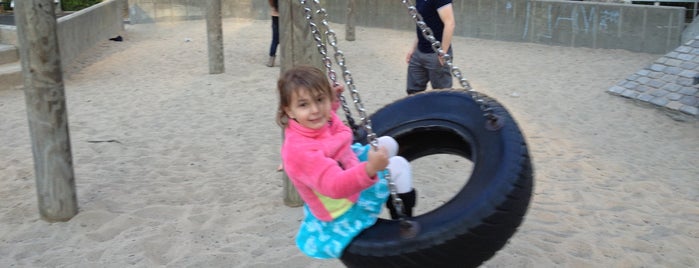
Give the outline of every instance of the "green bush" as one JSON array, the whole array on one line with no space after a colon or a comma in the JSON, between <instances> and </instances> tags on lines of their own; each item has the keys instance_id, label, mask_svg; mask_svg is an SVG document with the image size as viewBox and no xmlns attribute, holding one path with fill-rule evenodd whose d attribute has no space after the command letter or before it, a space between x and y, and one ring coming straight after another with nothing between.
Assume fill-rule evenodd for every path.
<instances>
[{"instance_id":1,"label":"green bush","mask_svg":"<svg viewBox=\"0 0 699 268\"><path fill-rule=\"evenodd\" d=\"M62 10L67 11L75 11L80 10L101 2L103 0L61 0L61 6Z\"/></svg>"}]
</instances>

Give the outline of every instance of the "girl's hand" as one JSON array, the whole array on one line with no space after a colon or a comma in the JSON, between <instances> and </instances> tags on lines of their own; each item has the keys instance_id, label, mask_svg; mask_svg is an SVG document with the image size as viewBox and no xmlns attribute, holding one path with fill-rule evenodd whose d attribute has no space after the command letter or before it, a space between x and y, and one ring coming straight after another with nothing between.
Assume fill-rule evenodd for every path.
<instances>
[{"instance_id":1,"label":"girl's hand","mask_svg":"<svg viewBox=\"0 0 699 268\"><path fill-rule=\"evenodd\" d=\"M339 97L344 91L344 85L339 83L333 85L333 90L335 93L334 97L333 95L333 100L338 100L339 102Z\"/></svg>"},{"instance_id":2,"label":"girl's hand","mask_svg":"<svg viewBox=\"0 0 699 268\"><path fill-rule=\"evenodd\" d=\"M368 153L368 160L365 169L368 175L372 177L376 176L377 172L380 171L385 170L389 163L388 150L384 147L378 147L378 150L370 149Z\"/></svg>"}]
</instances>

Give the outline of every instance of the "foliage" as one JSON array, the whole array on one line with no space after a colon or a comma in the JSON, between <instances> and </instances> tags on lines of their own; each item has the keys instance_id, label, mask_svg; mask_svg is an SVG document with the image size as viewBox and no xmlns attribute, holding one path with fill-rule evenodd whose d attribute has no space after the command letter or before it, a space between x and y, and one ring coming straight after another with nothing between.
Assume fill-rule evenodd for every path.
<instances>
[{"instance_id":1,"label":"foliage","mask_svg":"<svg viewBox=\"0 0 699 268\"><path fill-rule=\"evenodd\" d=\"M102 0L61 0L61 6L62 10L67 11L75 11L83 9L98 3L102 2Z\"/></svg>"}]
</instances>

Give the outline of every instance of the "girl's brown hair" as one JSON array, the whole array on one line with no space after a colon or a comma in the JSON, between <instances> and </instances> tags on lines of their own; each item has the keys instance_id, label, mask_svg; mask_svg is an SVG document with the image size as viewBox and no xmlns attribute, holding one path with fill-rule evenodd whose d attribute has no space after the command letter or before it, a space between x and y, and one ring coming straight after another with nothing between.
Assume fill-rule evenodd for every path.
<instances>
[{"instance_id":1,"label":"girl's brown hair","mask_svg":"<svg viewBox=\"0 0 699 268\"><path fill-rule=\"evenodd\" d=\"M286 71L280 78L277 83L279 102L276 119L277 124L282 127L286 127L288 123L288 118L283 108L290 106L293 93L308 89L313 96L319 93L332 98L332 89L328 80L328 79L322 71L315 67L306 65L298 65Z\"/></svg>"}]
</instances>

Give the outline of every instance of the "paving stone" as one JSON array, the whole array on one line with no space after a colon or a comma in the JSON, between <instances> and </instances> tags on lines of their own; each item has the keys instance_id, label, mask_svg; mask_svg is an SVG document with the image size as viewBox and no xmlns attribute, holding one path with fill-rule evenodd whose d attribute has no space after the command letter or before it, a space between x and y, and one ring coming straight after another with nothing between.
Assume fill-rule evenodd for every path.
<instances>
[{"instance_id":1,"label":"paving stone","mask_svg":"<svg viewBox=\"0 0 699 268\"><path fill-rule=\"evenodd\" d=\"M684 61L682 61L678 59L668 59L664 64L668 65L669 66L679 67Z\"/></svg>"},{"instance_id":2,"label":"paving stone","mask_svg":"<svg viewBox=\"0 0 699 268\"><path fill-rule=\"evenodd\" d=\"M639 94L637 98L638 99L642 101L649 102L654 98L652 95L648 94Z\"/></svg>"},{"instance_id":3,"label":"paving stone","mask_svg":"<svg viewBox=\"0 0 699 268\"><path fill-rule=\"evenodd\" d=\"M633 99L638 98L639 94L638 92L631 90L625 90L621 95L628 98L632 98Z\"/></svg>"},{"instance_id":4,"label":"paving stone","mask_svg":"<svg viewBox=\"0 0 699 268\"><path fill-rule=\"evenodd\" d=\"M670 102L665 98L663 97L655 97L657 98L653 98L650 102L656 105L661 106L665 106L665 105Z\"/></svg>"},{"instance_id":5,"label":"paving stone","mask_svg":"<svg viewBox=\"0 0 699 268\"><path fill-rule=\"evenodd\" d=\"M667 99L671 101L676 101L680 100L683 96L683 95L676 93L668 93L666 96Z\"/></svg>"},{"instance_id":6,"label":"paving stone","mask_svg":"<svg viewBox=\"0 0 699 268\"><path fill-rule=\"evenodd\" d=\"M652 88L646 85L640 85L636 87L633 89L639 92L642 93L654 90L654 88Z\"/></svg>"},{"instance_id":7,"label":"paving stone","mask_svg":"<svg viewBox=\"0 0 699 268\"><path fill-rule=\"evenodd\" d=\"M641 77L636 81L640 84L647 84L651 79L652 78L646 77Z\"/></svg>"},{"instance_id":8,"label":"paving stone","mask_svg":"<svg viewBox=\"0 0 699 268\"><path fill-rule=\"evenodd\" d=\"M651 72L648 74L648 78L654 79L658 79L663 77L666 74L663 72Z\"/></svg>"},{"instance_id":9,"label":"paving stone","mask_svg":"<svg viewBox=\"0 0 699 268\"><path fill-rule=\"evenodd\" d=\"M646 76L651 72L647 69L642 69L636 72L636 74L640 76Z\"/></svg>"},{"instance_id":10,"label":"paving stone","mask_svg":"<svg viewBox=\"0 0 699 268\"><path fill-rule=\"evenodd\" d=\"M631 81L626 81L622 86L628 89L634 89L640 85L639 83Z\"/></svg>"},{"instance_id":11,"label":"paving stone","mask_svg":"<svg viewBox=\"0 0 699 268\"><path fill-rule=\"evenodd\" d=\"M696 116L699 115L699 108L690 106L683 106L680 108L680 112L681 111L688 114Z\"/></svg>"},{"instance_id":12,"label":"paving stone","mask_svg":"<svg viewBox=\"0 0 699 268\"><path fill-rule=\"evenodd\" d=\"M680 94L689 95L694 95L698 93L699 91L699 89L694 87L683 87L679 92Z\"/></svg>"},{"instance_id":13,"label":"paving stone","mask_svg":"<svg viewBox=\"0 0 699 268\"><path fill-rule=\"evenodd\" d=\"M684 96L679 100L682 104L690 106L698 106L699 104L699 100L698 102L697 97L691 96Z\"/></svg>"},{"instance_id":14,"label":"paving stone","mask_svg":"<svg viewBox=\"0 0 699 268\"><path fill-rule=\"evenodd\" d=\"M666 66L665 65L657 64L652 64L650 68L652 71L656 71L661 72L666 69Z\"/></svg>"},{"instance_id":15,"label":"paving stone","mask_svg":"<svg viewBox=\"0 0 699 268\"><path fill-rule=\"evenodd\" d=\"M670 92L660 89L655 89L648 93L651 95L655 97L661 97L666 95Z\"/></svg>"},{"instance_id":16,"label":"paving stone","mask_svg":"<svg viewBox=\"0 0 699 268\"><path fill-rule=\"evenodd\" d=\"M663 87L667 83L661 80L655 79L656 80L652 80L647 83L650 87L659 88Z\"/></svg>"},{"instance_id":17,"label":"paving stone","mask_svg":"<svg viewBox=\"0 0 699 268\"><path fill-rule=\"evenodd\" d=\"M691 70L699 68L699 64L690 61L686 61L679 65L679 67L685 69L689 69ZM699 54L699 50L697 53Z\"/></svg>"},{"instance_id":18,"label":"paving stone","mask_svg":"<svg viewBox=\"0 0 699 268\"><path fill-rule=\"evenodd\" d=\"M685 106L681 103L676 101L670 101L669 103L664 106L667 108L673 110L678 110L683 106Z\"/></svg>"},{"instance_id":19,"label":"paving stone","mask_svg":"<svg viewBox=\"0 0 699 268\"><path fill-rule=\"evenodd\" d=\"M683 88L682 87L676 84L672 83L667 83L661 88L664 90L666 90L670 92L676 92Z\"/></svg>"},{"instance_id":20,"label":"paving stone","mask_svg":"<svg viewBox=\"0 0 699 268\"><path fill-rule=\"evenodd\" d=\"M697 72L692 70L683 70L679 75L684 77L693 78L696 76L697 76Z\"/></svg>"},{"instance_id":21,"label":"paving stone","mask_svg":"<svg viewBox=\"0 0 699 268\"><path fill-rule=\"evenodd\" d=\"M694 59L695 55L689 54L680 54L678 57L678 59L686 61L690 61Z\"/></svg>"},{"instance_id":22,"label":"paving stone","mask_svg":"<svg viewBox=\"0 0 699 268\"><path fill-rule=\"evenodd\" d=\"M692 78L678 77L678 78L675 83L682 86L690 87L694 85L694 79Z\"/></svg>"},{"instance_id":23,"label":"paving stone","mask_svg":"<svg viewBox=\"0 0 699 268\"><path fill-rule=\"evenodd\" d=\"M676 75L678 75L685 70L679 67L668 67L666 68L665 69L665 73Z\"/></svg>"},{"instance_id":24,"label":"paving stone","mask_svg":"<svg viewBox=\"0 0 699 268\"><path fill-rule=\"evenodd\" d=\"M615 94L620 94L618 95L622 94L623 91L624 93L625 88L619 86L615 86L611 88L607 91L614 93Z\"/></svg>"},{"instance_id":25,"label":"paving stone","mask_svg":"<svg viewBox=\"0 0 699 268\"><path fill-rule=\"evenodd\" d=\"M681 46L677 48L674 51L681 53L690 53L692 51L692 47L688 46Z\"/></svg>"},{"instance_id":26,"label":"paving stone","mask_svg":"<svg viewBox=\"0 0 699 268\"><path fill-rule=\"evenodd\" d=\"M675 75L674 75L667 74L663 75L660 79L666 82L674 82L677 78L677 76Z\"/></svg>"}]
</instances>

